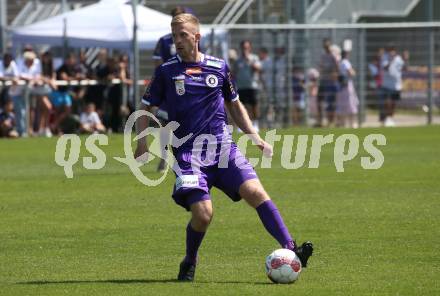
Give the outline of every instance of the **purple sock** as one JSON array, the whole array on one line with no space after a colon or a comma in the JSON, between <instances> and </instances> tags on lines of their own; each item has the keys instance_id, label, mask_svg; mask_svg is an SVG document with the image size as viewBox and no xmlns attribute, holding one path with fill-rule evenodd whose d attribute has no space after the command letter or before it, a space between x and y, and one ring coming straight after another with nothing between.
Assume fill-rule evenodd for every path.
<instances>
[{"instance_id":1,"label":"purple sock","mask_svg":"<svg viewBox=\"0 0 440 296\"><path fill-rule=\"evenodd\" d=\"M296 246L294 241L290 235L286 226L275 204L271 200L267 200L256 208L256 210L263 224L266 229L280 244L284 248L295 250Z\"/></svg>"},{"instance_id":2,"label":"purple sock","mask_svg":"<svg viewBox=\"0 0 440 296\"><path fill-rule=\"evenodd\" d=\"M205 232L198 232L196 231L192 228L190 223L188 223L188 225L186 229L186 254L185 261L195 264L196 264L197 260L197 253L202 241L205 234Z\"/></svg>"}]
</instances>

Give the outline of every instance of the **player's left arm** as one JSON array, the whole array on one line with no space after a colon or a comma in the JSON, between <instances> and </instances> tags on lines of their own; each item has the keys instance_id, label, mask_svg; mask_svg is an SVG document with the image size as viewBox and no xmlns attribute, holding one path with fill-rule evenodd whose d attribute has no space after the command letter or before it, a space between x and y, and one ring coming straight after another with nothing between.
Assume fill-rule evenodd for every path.
<instances>
[{"instance_id":1,"label":"player's left arm","mask_svg":"<svg viewBox=\"0 0 440 296\"><path fill-rule=\"evenodd\" d=\"M237 125L253 142L266 156L270 157L273 153L273 147L262 139L253 127L252 123L247 112L245 106L240 102L241 101L237 99L232 101L225 101L225 105L229 112L232 118Z\"/></svg>"}]
</instances>

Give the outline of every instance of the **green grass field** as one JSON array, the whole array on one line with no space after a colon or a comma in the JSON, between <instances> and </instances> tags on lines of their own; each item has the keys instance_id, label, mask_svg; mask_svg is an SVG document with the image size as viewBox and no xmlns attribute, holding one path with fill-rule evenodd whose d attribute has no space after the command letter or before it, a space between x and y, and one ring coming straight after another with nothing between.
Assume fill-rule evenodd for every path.
<instances>
[{"instance_id":1,"label":"green grass field","mask_svg":"<svg viewBox=\"0 0 440 296\"><path fill-rule=\"evenodd\" d=\"M261 180L281 211L291 231L299 241L312 240L315 245L315 253L299 281L292 285L273 285L266 277L264 271L264 257L278 247L277 243L266 233L255 212L243 202L233 203L217 190L212 191L215 210L214 219L200 250L200 262L194 283L175 283L178 265L184 254L184 237L188 214L173 202L170 195L174 177L169 173L165 183L157 187L146 187L138 182L127 167L113 160L112 156L123 156L122 136L114 135L109 138L109 146L105 147L107 162L104 169L96 171L84 170L81 160L74 166L74 179L66 179L62 168L54 163L55 139L0 140L0 295L440 295L440 127L347 130L284 130L283 134L329 134L356 133L361 140L369 133L383 133L387 138L387 145L380 148L386 160L379 170L363 170L359 158L366 155L361 146L359 155L345 165L345 173L337 173L333 161L333 145L324 146L319 169L284 170L280 166L280 147L276 146L274 168L258 170ZM143 170L150 177L156 176L154 163ZM256 150L251 150L251 156L259 155ZM83 155L90 156L82 146Z\"/></svg>"}]
</instances>

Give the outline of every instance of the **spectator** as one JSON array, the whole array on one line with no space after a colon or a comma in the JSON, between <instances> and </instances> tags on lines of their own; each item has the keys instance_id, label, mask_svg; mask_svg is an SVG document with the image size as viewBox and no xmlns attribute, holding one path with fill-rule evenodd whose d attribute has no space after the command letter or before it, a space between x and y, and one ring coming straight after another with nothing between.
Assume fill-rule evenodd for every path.
<instances>
[{"instance_id":1,"label":"spectator","mask_svg":"<svg viewBox=\"0 0 440 296\"><path fill-rule=\"evenodd\" d=\"M33 65L41 72L41 63L40 58L39 60L36 53L34 50L32 45L28 44L27 44L23 47L22 56L17 58L17 65L19 69L23 67L24 67L25 61L25 54L28 52L33 53L35 57L33 61Z\"/></svg>"},{"instance_id":2,"label":"spectator","mask_svg":"<svg viewBox=\"0 0 440 296\"><path fill-rule=\"evenodd\" d=\"M17 84L19 75L19 71L17 65L14 60L11 54L5 53L2 61L0 64L0 81L7 82L5 81L10 81L13 83L12 86L3 86L1 92L0 102L0 106L2 106L12 97L17 95L18 86Z\"/></svg>"},{"instance_id":3,"label":"spectator","mask_svg":"<svg viewBox=\"0 0 440 296\"><path fill-rule=\"evenodd\" d=\"M125 97L121 106L121 117L126 117L131 113L130 110L134 110L134 104L131 106L128 99L129 88L133 83L133 82L130 78L129 63L129 59L127 54L121 54L119 57L119 62L120 74L122 82L122 85L124 89L123 94Z\"/></svg>"},{"instance_id":4,"label":"spectator","mask_svg":"<svg viewBox=\"0 0 440 296\"><path fill-rule=\"evenodd\" d=\"M305 83L305 79L303 71L298 67L293 67L292 72L293 70L292 77L293 96L292 113L292 120L294 125L298 125L302 123L303 119L303 112L305 108L305 96L306 92Z\"/></svg>"},{"instance_id":5,"label":"spectator","mask_svg":"<svg viewBox=\"0 0 440 296\"><path fill-rule=\"evenodd\" d=\"M105 132L105 128L100 119L95 107L94 103L88 103L85 108L84 112L81 113L80 118L80 132L87 133L103 133Z\"/></svg>"},{"instance_id":6,"label":"spectator","mask_svg":"<svg viewBox=\"0 0 440 296\"><path fill-rule=\"evenodd\" d=\"M359 102L353 83L353 78L356 73L351 64L349 60L349 52L345 51L342 51L342 58L339 65L339 83L340 87L337 95L336 108L337 121L338 126L345 127L348 120L348 127L355 128L355 116L358 112L358 106Z\"/></svg>"},{"instance_id":7,"label":"spectator","mask_svg":"<svg viewBox=\"0 0 440 296\"><path fill-rule=\"evenodd\" d=\"M51 102L53 106L54 110L54 119L51 126L52 131L58 134L65 132L63 125L68 117L71 113L72 102L72 98L69 92L69 85L58 85L58 89L51 94ZM63 80L67 84L72 80L76 80L75 73L75 67L76 59L74 53L69 53L64 60L64 63L58 68L56 72L56 76L57 80Z\"/></svg>"},{"instance_id":8,"label":"spectator","mask_svg":"<svg viewBox=\"0 0 440 296\"><path fill-rule=\"evenodd\" d=\"M371 99L374 103L374 107L376 107L379 111L379 120L383 122L382 118L384 113L383 108L384 108L381 103L381 90L382 86L383 70L381 64L382 57L384 53L384 48L379 48L377 52L373 57L372 61L368 65L368 82L369 80L368 86L370 93Z\"/></svg>"},{"instance_id":9,"label":"spectator","mask_svg":"<svg viewBox=\"0 0 440 296\"><path fill-rule=\"evenodd\" d=\"M38 132L39 135L43 135L47 137L51 137L52 135L50 128L49 121L50 114L52 109L52 105L49 98L50 98L53 90L57 88L55 81L56 76L55 74L52 55L48 50L42 54L41 59L41 69L42 71L40 79L36 84L34 88L33 93L37 98L37 104Z\"/></svg>"},{"instance_id":10,"label":"spectator","mask_svg":"<svg viewBox=\"0 0 440 296\"><path fill-rule=\"evenodd\" d=\"M261 64L258 56L252 53L252 46L250 40L243 40L240 44L241 54L237 60L233 68L236 80L236 84L238 89L238 93L241 101L245 106L248 111L250 118L255 129L258 133L259 128L258 123L259 114L258 95L257 93L259 85L258 83L259 79L259 73L261 70Z\"/></svg>"},{"instance_id":11,"label":"spectator","mask_svg":"<svg viewBox=\"0 0 440 296\"><path fill-rule=\"evenodd\" d=\"M8 100L5 104L3 109L4 110L0 112L0 137L17 138L19 135L17 131L16 132L16 127L15 116L13 111L14 109L13 102L12 100Z\"/></svg>"},{"instance_id":12,"label":"spectator","mask_svg":"<svg viewBox=\"0 0 440 296\"><path fill-rule=\"evenodd\" d=\"M20 135L32 134L34 127L35 112L37 104L35 94L33 91L34 85L38 85L39 81L41 81L41 63L37 60L36 55L33 51L25 51L23 55L24 63L19 67L20 79L27 81L27 87L19 87L21 94L14 101L15 113L17 121L17 129ZM29 122L26 121L26 91L30 90L30 94L28 102L29 110Z\"/></svg>"},{"instance_id":13,"label":"spectator","mask_svg":"<svg viewBox=\"0 0 440 296\"><path fill-rule=\"evenodd\" d=\"M91 76L91 68L87 63L87 59L85 51L81 50L78 57L77 61L74 67L75 78L80 81L89 79ZM83 99L86 93L87 87L80 84L71 87L72 103L72 112L78 114L83 111L84 105Z\"/></svg>"},{"instance_id":14,"label":"spectator","mask_svg":"<svg viewBox=\"0 0 440 296\"><path fill-rule=\"evenodd\" d=\"M274 90L273 86L274 78L274 66L272 58L269 55L267 48L263 47L264 48L260 48L258 55L261 63L261 71L260 75L261 89L261 108L263 116L261 119L266 127L272 127L274 123L274 115L273 100Z\"/></svg>"},{"instance_id":15,"label":"spectator","mask_svg":"<svg viewBox=\"0 0 440 296\"><path fill-rule=\"evenodd\" d=\"M317 69L313 68L312 68L307 71L307 95L308 109L311 117L317 122L318 118L318 89L319 73Z\"/></svg>"},{"instance_id":16,"label":"spectator","mask_svg":"<svg viewBox=\"0 0 440 296\"><path fill-rule=\"evenodd\" d=\"M122 129L121 112L122 99L123 75L125 75L122 70L118 61L113 57L109 57L107 60L107 66L109 74L108 79L109 79L108 96L108 102L107 111L106 118L107 116L108 125L112 131L117 132ZM120 79L122 83L117 83L113 84L111 79Z\"/></svg>"},{"instance_id":17,"label":"spectator","mask_svg":"<svg viewBox=\"0 0 440 296\"><path fill-rule=\"evenodd\" d=\"M98 84L89 86L89 87L86 93L86 102L92 102L95 104L98 114L103 115L104 113L104 109L107 97L106 96L107 87L109 75L110 73L108 68L107 63L108 54L106 49L101 49L99 52L97 57L98 63L91 71L91 79L95 79L98 80Z\"/></svg>"},{"instance_id":18,"label":"spectator","mask_svg":"<svg viewBox=\"0 0 440 296\"><path fill-rule=\"evenodd\" d=\"M287 114L288 110L286 105L288 96L287 95L287 79L288 74L287 59L285 53L285 48L281 47L275 48L274 69L274 91L275 89L274 98L274 107L275 123L282 125L287 121Z\"/></svg>"},{"instance_id":19,"label":"spectator","mask_svg":"<svg viewBox=\"0 0 440 296\"><path fill-rule=\"evenodd\" d=\"M403 58L398 54L394 45L390 45L387 50L388 58L383 60L383 79L382 90L381 103L384 107L384 114L381 115L381 120L385 126L394 126L395 124L393 118L395 110L396 102L400 100L400 95L402 87L402 72L405 68L405 62Z\"/></svg>"},{"instance_id":20,"label":"spectator","mask_svg":"<svg viewBox=\"0 0 440 296\"><path fill-rule=\"evenodd\" d=\"M332 53L331 42L329 39L323 39L323 45L324 53L321 55L319 67L320 76L318 94L318 117L317 126L322 126L323 116L323 104L326 103L327 124L332 125L334 120L335 108L336 95L338 88L338 62L336 56Z\"/></svg>"}]
</instances>

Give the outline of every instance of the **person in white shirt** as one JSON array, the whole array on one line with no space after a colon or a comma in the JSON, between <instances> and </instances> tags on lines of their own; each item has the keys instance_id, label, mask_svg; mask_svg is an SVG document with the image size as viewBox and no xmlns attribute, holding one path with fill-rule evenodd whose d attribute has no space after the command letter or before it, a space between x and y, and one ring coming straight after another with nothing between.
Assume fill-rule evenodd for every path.
<instances>
[{"instance_id":1,"label":"person in white shirt","mask_svg":"<svg viewBox=\"0 0 440 296\"><path fill-rule=\"evenodd\" d=\"M94 103L88 103L85 108L84 112L81 113L80 118L80 131L83 133L103 133L105 132L105 128L100 119L95 107Z\"/></svg>"},{"instance_id":2,"label":"person in white shirt","mask_svg":"<svg viewBox=\"0 0 440 296\"><path fill-rule=\"evenodd\" d=\"M4 81L11 81L13 85L10 85L6 96L10 98L13 102L16 125L17 131L20 136L26 135L26 125L27 127L26 118L26 109L25 100L23 96L23 86L19 86L19 80L20 76L18 67L11 54L7 53L3 55L3 60L0 66L0 79Z\"/></svg>"},{"instance_id":3,"label":"person in white shirt","mask_svg":"<svg viewBox=\"0 0 440 296\"><path fill-rule=\"evenodd\" d=\"M355 90L353 82L353 78L356 74L348 58L350 54L346 51L342 51L341 60L339 63L339 85L340 85L336 100L336 108L337 122L338 126L345 127L347 122L349 127L354 128L355 126L355 116L358 112L358 103L359 105L358 97Z\"/></svg>"},{"instance_id":4,"label":"person in white shirt","mask_svg":"<svg viewBox=\"0 0 440 296\"><path fill-rule=\"evenodd\" d=\"M392 44L388 49L387 58L382 61L383 72L382 91L381 102L384 106L384 114L381 119L381 120L385 126L394 126L393 116L395 111L396 102L400 100L400 95L402 88L402 73L405 68L405 62L403 58L398 54L394 46Z\"/></svg>"},{"instance_id":5,"label":"person in white shirt","mask_svg":"<svg viewBox=\"0 0 440 296\"><path fill-rule=\"evenodd\" d=\"M29 121L26 128L29 134L33 134L33 124L35 116L35 112L37 103L35 94L33 91L35 85L38 85L41 79L41 69L40 64L35 62L37 58L35 53L32 51L26 51L23 55L24 62L19 67L20 79L26 81L27 85L19 87L22 94L23 100L25 100L25 92L28 87L30 91L29 102L28 101L30 114L29 115Z\"/></svg>"}]
</instances>

